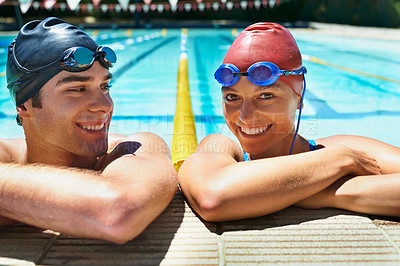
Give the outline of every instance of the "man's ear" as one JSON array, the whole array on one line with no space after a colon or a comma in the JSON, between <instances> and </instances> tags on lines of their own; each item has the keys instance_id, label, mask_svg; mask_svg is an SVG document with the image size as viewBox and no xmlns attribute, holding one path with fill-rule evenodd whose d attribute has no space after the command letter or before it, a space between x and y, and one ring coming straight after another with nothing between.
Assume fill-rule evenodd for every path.
<instances>
[{"instance_id":1,"label":"man's ear","mask_svg":"<svg viewBox=\"0 0 400 266\"><path fill-rule=\"evenodd\" d=\"M24 119L28 119L32 117L32 108L31 99L28 100L28 101L16 107L17 113L20 117Z\"/></svg>"}]
</instances>

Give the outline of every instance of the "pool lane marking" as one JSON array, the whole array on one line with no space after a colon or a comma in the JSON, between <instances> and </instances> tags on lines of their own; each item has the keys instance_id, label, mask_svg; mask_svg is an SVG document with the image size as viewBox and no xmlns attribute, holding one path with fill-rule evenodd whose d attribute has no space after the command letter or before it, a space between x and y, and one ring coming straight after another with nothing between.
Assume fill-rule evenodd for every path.
<instances>
[{"instance_id":1,"label":"pool lane marking","mask_svg":"<svg viewBox=\"0 0 400 266\"><path fill-rule=\"evenodd\" d=\"M120 47L121 49L125 48L125 46L129 45L133 45L137 43L141 43L162 37L166 37L166 31L165 29L159 32L148 34L141 36L134 37L128 38L122 41L115 42L108 45L109 46L115 50L119 49Z\"/></svg>"},{"instance_id":2,"label":"pool lane marking","mask_svg":"<svg viewBox=\"0 0 400 266\"><path fill-rule=\"evenodd\" d=\"M378 79L391 82L400 83L400 80L397 80L381 76L367 73L338 65L333 64L315 57L303 54L302 56L304 60L323 65L336 68L349 72Z\"/></svg>"},{"instance_id":3,"label":"pool lane marking","mask_svg":"<svg viewBox=\"0 0 400 266\"><path fill-rule=\"evenodd\" d=\"M231 33L233 38L235 38L238 34L238 32L236 28L232 28Z\"/></svg>"},{"instance_id":4,"label":"pool lane marking","mask_svg":"<svg viewBox=\"0 0 400 266\"><path fill-rule=\"evenodd\" d=\"M152 38L159 37L166 37L167 33L167 29L163 28L160 32L156 32L140 36L132 37L133 33L133 29L128 29L127 31L123 32L112 33L106 34L107 33L101 34L99 36L99 34L98 30L94 30L91 35L92 38L97 41L100 40L104 41L106 40L111 41L112 39L121 38L128 38L128 39L121 42L116 42L118 43L122 43L128 41L129 42L141 40L139 42L143 40L154 39Z\"/></svg>"},{"instance_id":5,"label":"pool lane marking","mask_svg":"<svg viewBox=\"0 0 400 266\"><path fill-rule=\"evenodd\" d=\"M213 103L213 98L210 91L213 86L209 84L211 81L208 76L207 71L208 66L206 60L195 60L196 72L198 82L198 87L200 94L200 98L201 104L200 108L204 114L208 114L210 117L210 122L204 122L205 130L205 136L219 131L218 130L216 124L212 122L212 116L215 116L215 111L216 107ZM203 45L204 41L203 38L207 38L209 37L196 36L193 37L194 51L194 58L204 58L203 53L209 53L209 49L204 49ZM199 121L195 115L195 122Z\"/></svg>"},{"instance_id":6,"label":"pool lane marking","mask_svg":"<svg viewBox=\"0 0 400 266\"><path fill-rule=\"evenodd\" d=\"M158 49L164 46L168 43L175 39L177 37L170 37L165 40L157 45L153 47L147 51L141 54L137 57L127 63L123 66L118 69L117 71L113 72L113 82L132 67L137 64L137 63L151 54Z\"/></svg>"},{"instance_id":7,"label":"pool lane marking","mask_svg":"<svg viewBox=\"0 0 400 266\"><path fill-rule=\"evenodd\" d=\"M182 28L181 35L181 42L180 46L181 50L178 69L176 107L174 118L174 125L171 149L172 158L172 162L176 170L178 171L183 162L197 149L197 141L194 117L191 104L189 82L187 55L187 30Z\"/></svg>"}]
</instances>

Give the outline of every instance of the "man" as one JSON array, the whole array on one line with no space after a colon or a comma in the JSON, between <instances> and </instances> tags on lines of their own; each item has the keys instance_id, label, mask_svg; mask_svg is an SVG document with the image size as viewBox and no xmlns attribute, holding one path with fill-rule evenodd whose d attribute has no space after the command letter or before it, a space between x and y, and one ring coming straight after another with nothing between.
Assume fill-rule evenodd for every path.
<instances>
[{"instance_id":1,"label":"man","mask_svg":"<svg viewBox=\"0 0 400 266\"><path fill-rule=\"evenodd\" d=\"M151 133L138 133L127 137L108 133L113 110L113 103L109 91L112 76L108 70L116 61L115 53L109 47L99 47L94 40L78 28L57 18L48 18L42 21L33 21L26 24L20 31L15 41L9 47L7 65L7 82L11 95L17 106L17 121L24 129L25 139L0 139L0 225L6 225L17 221L63 233L89 238L102 239L118 243L123 243L137 236L162 212L171 200L177 189L177 180L176 173L170 161L169 149L161 138Z\"/></svg>"}]
</instances>

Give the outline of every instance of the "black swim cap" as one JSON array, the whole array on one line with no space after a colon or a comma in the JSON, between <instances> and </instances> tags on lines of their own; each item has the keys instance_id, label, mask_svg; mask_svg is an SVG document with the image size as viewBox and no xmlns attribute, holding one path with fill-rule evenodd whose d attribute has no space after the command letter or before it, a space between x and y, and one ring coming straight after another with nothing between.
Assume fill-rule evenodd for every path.
<instances>
[{"instance_id":1,"label":"black swim cap","mask_svg":"<svg viewBox=\"0 0 400 266\"><path fill-rule=\"evenodd\" d=\"M38 20L29 22L23 26L14 42L9 45L6 72L8 88L14 102L19 106L35 95L49 80L57 74L62 71L62 68L55 68L52 70L29 74L29 75L18 81L17 80L28 73L47 65L55 61L61 56L63 52L72 47L84 47L89 49L95 53L98 46L94 40L80 29L58 18L50 17L42 21Z\"/></svg>"}]
</instances>

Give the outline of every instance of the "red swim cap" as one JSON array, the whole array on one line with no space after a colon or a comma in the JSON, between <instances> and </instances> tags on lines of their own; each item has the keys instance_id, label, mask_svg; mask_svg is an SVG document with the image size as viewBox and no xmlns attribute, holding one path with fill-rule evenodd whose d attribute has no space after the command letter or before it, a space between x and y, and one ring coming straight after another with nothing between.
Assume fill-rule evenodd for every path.
<instances>
[{"instance_id":1,"label":"red swim cap","mask_svg":"<svg viewBox=\"0 0 400 266\"><path fill-rule=\"evenodd\" d=\"M224 59L223 63L231 63L238 67L241 72L245 72L254 63L264 61L274 63L282 70L296 70L302 67L302 58L296 42L290 32L284 27L275 23L256 23L243 30L237 37L229 49ZM302 88L302 85L295 86L296 83L303 81L303 75L290 75L288 76L280 76L279 80L285 83L289 86L300 96Z\"/></svg>"}]
</instances>

